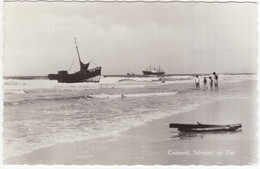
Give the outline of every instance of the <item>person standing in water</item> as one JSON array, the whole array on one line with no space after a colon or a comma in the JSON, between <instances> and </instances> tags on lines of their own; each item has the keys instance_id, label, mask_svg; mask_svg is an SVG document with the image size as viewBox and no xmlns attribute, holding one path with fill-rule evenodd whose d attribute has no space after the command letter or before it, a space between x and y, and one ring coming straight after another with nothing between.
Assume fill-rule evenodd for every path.
<instances>
[{"instance_id":1,"label":"person standing in water","mask_svg":"<svg viewBox=\"0 0 260 169\"><path fill-rule=\"evenodd\" d=\"M209 76L210 84L210 88L212 91L213 87L213 80L211 76Z\"/></svg>"},{"instance_id":2,"label":"person standing in water","mask_svg":"<svg viewBox=\"0 0 260 169\"><path fill-rule=\"evenodd\" d=\"M163 83L165 83L165 80L164 76L162 76L161 81Z\"/></svg>"},{"instance_id":3,"label":"person standing in water","mask_svg":"<svg viewBox=\"0 0 260 169\"><path fill-rule=\"evenodd\" d=\"M218 83L218 75L214 72L213 71L214 79L215 89L218 89L219 88Z\"/></svg>"},{"instance_id":4,"label":"person standing in water","mask_svg":"<svg viewBox=\"0 0 260 169\"><path fill-rule=\"evenodd\" d=\"M196 89L199 89L200 87L200 85L199 82L200 84L199 77L197 74L195 78L195 83Z\"/></svg>"},{"instance_id":5,"label":"person standing in water","mask_svg":"<svg viewBox=\"0 0 260 169\"><path fill-rule=\"evenodd\" d=\"M204 86L204 90L207 90L207 79L208 78L204 77L203 82Z\"/></svg>"},{"instance_id":6,"label":"person standing in water","mask_svg":"<svg viewBox=\"0 0 260 169\"><path fill-rule=\"evenodd\" d=\"M124 93L121 93L121 99L124 99L126 97Z\"/></svg>"}]
</instances>

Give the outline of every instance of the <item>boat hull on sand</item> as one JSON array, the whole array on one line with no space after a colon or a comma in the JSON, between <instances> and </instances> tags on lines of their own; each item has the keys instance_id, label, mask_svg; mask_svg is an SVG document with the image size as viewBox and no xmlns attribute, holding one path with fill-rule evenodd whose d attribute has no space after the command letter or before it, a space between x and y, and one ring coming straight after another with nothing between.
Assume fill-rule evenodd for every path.
<instances>
[{"instance_id":1,"label":"boat hull on sand","mask_svg":"<svg viewBox=\"0 0 260 169\"><path fill-rule=\"evenodd\" d=\"M168 127L172 128L176 128L181 132L212 132L229 131L234 131L242 127L242 125L241 123L228 125L217 125L203 124L197 123L199 124L186 124L172 123L168 125L170 126Z\"/></svg>"}]
</instances>

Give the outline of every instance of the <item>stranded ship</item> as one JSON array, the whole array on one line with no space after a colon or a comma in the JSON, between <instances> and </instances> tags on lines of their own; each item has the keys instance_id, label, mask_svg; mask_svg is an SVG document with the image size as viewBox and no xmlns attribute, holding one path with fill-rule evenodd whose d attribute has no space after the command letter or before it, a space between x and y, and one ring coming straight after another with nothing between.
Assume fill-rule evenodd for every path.
<instances>
[{"instance_id":1,"label":"stranded ship","mask_svg":"<svg viewBox=\"0 0 260 169\"><path fill-rule=\"evenodd\" d=\"M101 67L96 67L92 69L88 69L89 67L90 62L85 64L85 63L82 62L80 57L76 40L76 38L74 38L77 52L78 57L80 65L80 70L77 72L70 74L65 70L59 71L58 70L58 74L49 74L48 77L51 80L56 80L61 83L70 83L89 82L99 82L99 79L97 80L92 80L96 78L94 77L100 77L101 73Z\"/></svg>"}]
</instances>

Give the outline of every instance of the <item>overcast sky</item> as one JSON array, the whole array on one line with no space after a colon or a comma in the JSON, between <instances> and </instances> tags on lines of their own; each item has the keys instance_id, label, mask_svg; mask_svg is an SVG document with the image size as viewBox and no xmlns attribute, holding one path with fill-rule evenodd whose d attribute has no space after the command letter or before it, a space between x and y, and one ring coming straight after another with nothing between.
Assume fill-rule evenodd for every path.
<instances>
[{"instance_id":1,"label":"overcast sky","mask_svg":"<svg viewBox=\"0 0 260 169\"><path fill-rule=\"evenodd\" d=\"M73 65L70 73L77 71L79 66L73 37L77 38L79 45L79 51L84 62L88 62L90 57L96 64L102 66L102 74L126 74L129 70L140 75L149 65L163 67L167 74L206 73L210 73L214 71L218 73L256 73L256 47L257 43L256 28L256 11L257 5L253 3L161 3L115 3L94 2L82 3L66 3L62 2L42 3L10 2L4 4L4 53L3 60L5 76L16 75L46 75L50 73L55 73L59 70L68 70Z\"/></svg>"}]
</instances>

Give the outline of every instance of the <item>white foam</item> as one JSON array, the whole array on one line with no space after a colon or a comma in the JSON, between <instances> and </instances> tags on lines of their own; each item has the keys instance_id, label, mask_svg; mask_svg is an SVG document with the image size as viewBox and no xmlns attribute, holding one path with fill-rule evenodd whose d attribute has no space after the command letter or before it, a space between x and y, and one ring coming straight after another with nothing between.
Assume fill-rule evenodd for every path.
<instances>
[{"instance_id":1,"label":"white foam","mask_svg":"<svg viewBox=\"0 0 260 169\"><path fill-rule=\"evenodd\" d=\"M78 91L90 89L109 88L143 88L149 86L155 86L171 84L182 83L188 83L193 82L194 78L191 76L186 75L184 76L165 76L165 84L160 82L161 77L103 77L103 75L100 79L100 83L75 83L71 84L63 83L59 83L55 80L41 79L26 80L12 79L4 79L4 91L15 91L13 94L17 91L22 90L26 91L29 90L39 91L42 90L51 90L53 89L57 91ZM227 75L219 74L219 83L240 82L250 80L256 80L256 75ZM206 78L209 75L205 75Z\"/></svg>"},{"instance_id":2,"label":"white foam","mask_svg":"<svg viewBox=\"0 0 260 169\"><path fill-rule=\"evenodd\" d=\"M128 98L129 97L142 97L157 96L164 96L177 94L177 92L159 92L161 93L157 92L159 93L141 93L129 94L125 94L124 92L123 96ZM101 94L97 95L90 95L95 98L106 99L115 99L123 97L120 95L122 94Z\"/></svg>"},{"instance_id":3,"label":"white foam","mask_svg":"<svg viewBox=\"0 0 260 169\"><path fill-rule=\"evenodd\" d=\"M3 92L6 94L25 94L25 91L23 90L8 90L10 91L7 90Z\"/></svg>"}]
</instances>

